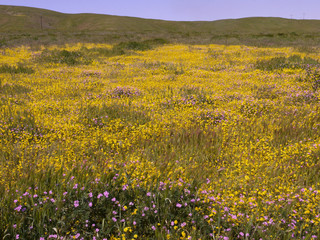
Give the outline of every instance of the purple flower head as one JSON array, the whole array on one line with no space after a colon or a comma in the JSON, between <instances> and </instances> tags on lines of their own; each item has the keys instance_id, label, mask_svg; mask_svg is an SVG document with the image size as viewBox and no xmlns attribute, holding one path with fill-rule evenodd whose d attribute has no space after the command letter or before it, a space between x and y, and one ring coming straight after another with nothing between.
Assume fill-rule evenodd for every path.
<instances>
[{"instance_id":1,"label":"purple flower head","mask_svg":"<svg viewBox=\"0 0 320 240\"><path fill-rule=\"evenodd\" d=\"M77 200L75 201L74 202L74 206L76 209L79 205L79 201Z\"/></svg>"},{"instance_id":2,"label":"purple flower head","mask_svg":"<svg viewBox=\"0 0 320 240\"><path fill-rule=\"evenodd\" d=\"M19 206L14 209L14 210L19 211L21 210L22 206L20 204Z\"/></svg>"},{"instance_id":3,"label":"purple flower head","mask_svg":"<svg viewBox=\"0 0 320 240\"><path fill-rule=\"evenodd\" d=\"M109 194L110 193L106 191L103 193L106 198L108 198Z\"/></svg>"}]
</instances>

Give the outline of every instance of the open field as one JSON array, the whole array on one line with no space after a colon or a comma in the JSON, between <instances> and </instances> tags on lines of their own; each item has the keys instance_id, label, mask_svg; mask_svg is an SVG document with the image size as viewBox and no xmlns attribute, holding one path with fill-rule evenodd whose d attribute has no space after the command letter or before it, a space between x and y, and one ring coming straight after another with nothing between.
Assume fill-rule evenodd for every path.
<instances>
[{"instance_id":1,"label":"open field","mask_svg":"<svg viewBox=\"0 0 320 240\"><path fill-rule=\"evenodd\" d=\"M306 47L266 48L243 46L169 44L164 39L153 39L142 42L125 42L113 45L85 43L33 48L25 46L1 48L0 60L0 239L246 239L314 239L320 237L320 185L319 181L320 133L320 61L319 48Z\"/></svg>"},{"instance_id":2,"label":"open field","mask_svg":"<svg viewBox=\"0 0 320 240\"><path fill-rule=\"evenodd\" d=\"M93 14L66 14L40 9L20 7L0 6L0 239L174 239L280 239L315 239L320 238L320 54L320 37L319 20L298 20L275 18L250 18L204 22L177 22Z\"/></svg>"}]
</instances>

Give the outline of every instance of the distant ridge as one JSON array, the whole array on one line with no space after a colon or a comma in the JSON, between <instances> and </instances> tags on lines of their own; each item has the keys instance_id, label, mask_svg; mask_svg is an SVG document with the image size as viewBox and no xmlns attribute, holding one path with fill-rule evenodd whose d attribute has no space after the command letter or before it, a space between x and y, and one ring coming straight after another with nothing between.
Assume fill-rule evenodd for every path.
<instances>
[{"instance_id":1,"label":"distant ridge","mask_svg":"<svg viewBox=\"0 0 320 240\"><path fill-rule=\"evenodd\" d=\"M136 32L145 33L149 32L170 33L193 33L197 32L202 33L223 34L274 34L278 33L291 34L315 34L320 33L320 20L298 20L281 18L267 17L257 17L211 21L195 21L191 22L185 21L170 21L108 15L96 14L66 14L48 10L36 8L0 5L0 32L32 32L49 31L72 32L104 31L119 32Z\"/></svg>"}]
</instances>

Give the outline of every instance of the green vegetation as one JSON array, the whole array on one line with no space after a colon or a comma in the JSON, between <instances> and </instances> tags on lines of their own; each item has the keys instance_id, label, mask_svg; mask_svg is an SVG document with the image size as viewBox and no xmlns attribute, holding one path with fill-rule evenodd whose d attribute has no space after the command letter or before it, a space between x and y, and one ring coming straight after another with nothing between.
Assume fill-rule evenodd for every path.
<instances>
[{"instance_id":1,"label":"green vegetation","mask_svg":"<svg viewBox=\"0 0 320 240\"><path fill-rule=\"evenodd\" d=\"M34 70L31 68L26 66L21 63L19 63L15 66L11 66L7 64L4 64L0 66L0 73L7 73L16 74L21 73L30 74L34 73Z\"/></svg>"},{"instance_id":2,"label":"green vegetation","mask_svg":"<svg viewBox=\"0 0 320 240\"><path fill-rule=\"evenodd\" d=\"M274 57L270 59L257 61L255 65L257 69L269 71L273 71L275 70L287 68L288 69L294 69L298 68L305 69L310 67L311 66L319 66L319 62L313 58L307 57L302 58L300 55L292 55L292 56L285 58L287 57Z\"/></svg>"},{"instance_id":3,"label":"green vegetation","mask_svg":"<svg viewBox=\"0 0 320 240\"><path fill-rule=\"evenodd\" d=\"M40 56L37 60L41 62L58 63L70 65L74 65L83 64L87 65L87 64L91 63L91 59L82 53L82 51L78 51L58 50L53 50L51 51L43 51Z\"/></svg>"},{"instance_id":4,"label":"green vegetation","mask_svg":"<svg viewBox=\"0 0 320 240\"><path fill-rule=\"evenodd\" d=\"M259 46L294 46L301 49L298 51L312 51L312 46L318 46L320 38L319 20L296 20L280 18L266 18L258 17L212 21L197 21L193 22L181 21L169 21L107 15L91 14L67 14L41 9L24 7L4 6L0 6L0 47L16 45L30 45L34 47L41 45L62 44L80 42L86 42L120 44L122 42L131 42L131 44L125 44L118 47L121 47L144 50L149 49L150 45L164 44L165 42L176 43L201 44L214 44L234 45L239 44ZM117 48L110 52L104 54L111 56L123 54ZM149 42L145 39L166 39L165 41ZM140 45L142 41L144 46Z\"/></svg>"}]
</instances>

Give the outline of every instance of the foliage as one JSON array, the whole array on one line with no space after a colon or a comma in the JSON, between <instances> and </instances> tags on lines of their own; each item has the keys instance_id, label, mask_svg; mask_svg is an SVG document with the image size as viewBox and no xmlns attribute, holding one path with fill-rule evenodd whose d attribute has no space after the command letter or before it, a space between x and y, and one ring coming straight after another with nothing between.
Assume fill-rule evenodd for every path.
<instances>
[{"instance_id":1,"label":"foliage","mask_svg":"<svg viewBox=\"0 0 320 240\"><path fill-rule=\"evenodd\" d=\"M73 65L77 65L82 64L86 65L90 64L91 60L90 58L89 58L80 51L69 51L64 49L62 50L43 51L38 59L39 62L43 61L51 63L59 63L68 65L72 66Z\"/></svg>"},{"instance_id":2,"label":"foliage","mask_svg":"<svg viewBox=\"0 0 320 240\"><path fill-rule=\"evenodd\" d=\"M319 62L316 60L309 57L302 58L300 55L293 55L287 58L285 57L274 57L270 59L264 60L258 60L255 65L256 68L261 70L272 71L280 69L288 68L289 69L302 68L306 68L310 66L311 65L315 65L319 66Z\"/></svg>"},{"instance_id":3,"label":"foliage","mask_svg":"<svg viewBox=\"0 0 320 240\"><path fill-rule=\"evenodd\" d=\"M31 68L24 65L20 63L16 64L18 65L13 66L6 64L2 64L0 67L0 73L4 73L19 74L21 73L26 74L30 74L34 73L34 69Z\"/></svg>"},{"instance_id":4,"label":"foliage","mask_svg":"<svg viewBox=\"0 0 320 240\"><path fill-rule=\"evenodd\" d=\"M149 50L155 47L163 45L167 43L167 41L163 39L157 38L156 39L152 39L139 42L135 41L123 42L119 43L112 48L112 51L116 52L123 53L126 51L124 50L129 50L144 51Z\"/></svg>"}]
</instances>

